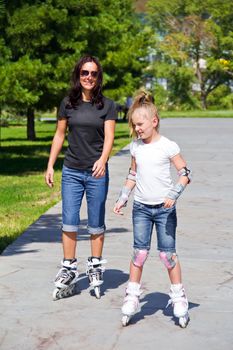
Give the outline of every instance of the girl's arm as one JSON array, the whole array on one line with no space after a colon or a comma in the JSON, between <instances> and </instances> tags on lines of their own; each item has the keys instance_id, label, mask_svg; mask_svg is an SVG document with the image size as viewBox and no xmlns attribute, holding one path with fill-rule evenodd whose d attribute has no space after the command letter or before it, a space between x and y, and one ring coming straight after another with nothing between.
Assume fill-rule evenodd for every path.
<instances>
[{"instance_id":1,"label":"girl's arm","mask_svg":"<svg viewBox=\"0 0 233 350\"><path fill-rule=\"evenodd\" d=\"M126 205L130 195L136 184L136 161L134 157L132 157L131 160L131 167L130 167L128 175L127 175L125 183L122 189L121 190L119 197L115 205L113 210L114 212L115 213L119 215L123 215L123 212L120 210Z\"/></svg>"},{"instance_id":2,"label":"girl's arm","mask_svg":"<svg viewBox=\"0 0 233 350\"><path fill-rule=\"evenodd\" d=\"M56 131L53 139L49 158L46 172L45 176L45 180L46 184L50 187L52 187L54 182L54 170L53 168L57 158L62 148L65 138L67 127L67 119L60 119L62 120L58 120L57 125Z\"/></svg>"},{"instance_id":3,"label":"girl's arm","mask_svg":"<svg viewBox=\"0 0 233 350\"><path fill-rule=\"evenodd\" d=\"M105 166L107 162L112 149L113 144L114 140L115 124L115 120L106 120L104 124L104 142L102 154L100 158L95 162L92 169L93 173L92 176L96 177L100 177L104 175L105 173Z\"/></svg>"},{"instance_id":4,"label":"girl's arm","mask_svg":"<svg viewBox=\"0 0 233 350\"><path fill-rule=\"evenodd\" d=\"M174 165L177 171L178 171L179 179L175 186L170 190L167 196L164 201L164 208L168 208L172 207L183 191L188 183L191 181L191 170L187 168L187 166L186 162L181 155L182 154L178 154L171 159L172 164Z\"/></svg>"}]
</instances>

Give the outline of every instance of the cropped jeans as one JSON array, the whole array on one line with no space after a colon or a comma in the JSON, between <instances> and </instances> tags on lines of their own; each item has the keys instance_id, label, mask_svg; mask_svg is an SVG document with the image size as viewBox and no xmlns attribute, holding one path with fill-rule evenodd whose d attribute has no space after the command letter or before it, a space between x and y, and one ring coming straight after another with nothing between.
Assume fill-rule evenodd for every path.
<instances>
[{"instance_id":1,"label":"cropped jeans","mask_svg":"<svg viewBox=\"0 0 233 350\"><path fill-rule=\"evenodd\" d=\"M62 230L65 232L77 232L80 224L80 210L84 193L86 194L87 206L87 217L88 215L87 229L90 234L100 234L105 232L105 204L108 191L109 179L108 168L106 165L106 172L104 176L97 178L92 176L92 171L80 170L69 168L63 164L62 175Z\"/></svg>"},{"instance_id":2,"label":"cropped jeans","mask_svg":"<svg viewBox=\"0 0 233 350\"><path fill-rule=\"evenodd\" d=\"M134 246L135 249L146 250L150 250L153 227L155 226L157 235L157 249L160 251L176 253L176 230L177 222L176 209L175 205L170 208L165 208L163 203L156 205L149 205L134 201L133 206L133 210L132 214L133 218Z\"/></svg>"}]
</instances>

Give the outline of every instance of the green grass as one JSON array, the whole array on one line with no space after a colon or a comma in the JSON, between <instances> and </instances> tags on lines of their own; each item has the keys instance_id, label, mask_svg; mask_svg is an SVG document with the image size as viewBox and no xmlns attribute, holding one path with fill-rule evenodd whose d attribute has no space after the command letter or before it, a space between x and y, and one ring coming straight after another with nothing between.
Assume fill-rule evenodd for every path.
<instances>
[{"instance_id":1,"label":"green grass","mask_svg":"<svg viewBox=\"0 0 233 350\"><path fill-rule=\"evenodd\" d=\"M162 118L233 118L233 110L195 110L191 111L161 111L160 114Z\"/></svg>"},{"instance_id":2,"label":"green grass","mask_svg":"<svg viewBox=\"0 0 233 350\"><path fill-rule=\"evenodd\" d=\"M31 224L42 214L49 208L60 200L60 189L61 169L64 155L60 155L55 166L55 183L53 189L49 189L45 184L44 179L44 173L46 169L52 138L55 130L55 124L36 122L36 130L37 140L33 142L25 140L26 130L26 125L16 125L4 128L1 128L1 143L0 166L0 253ZM117 123L115 140L112 155L130 142L127 123Z\"/></svg>"}]
</instances>

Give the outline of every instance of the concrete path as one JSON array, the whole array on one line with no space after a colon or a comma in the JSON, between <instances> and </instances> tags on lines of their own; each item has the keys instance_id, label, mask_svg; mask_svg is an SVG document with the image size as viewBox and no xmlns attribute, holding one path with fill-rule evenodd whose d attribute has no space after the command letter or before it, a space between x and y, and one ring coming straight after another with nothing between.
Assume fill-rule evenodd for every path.
<instances>
[{"instance_id":1,"label":"concrete path","mask_svg":"<svg viewBox=\"0 0 233 350\"><path fill-rule=\"evenodd\" d=\"M83 226L79 238L78 251L80 278L80 294L56 302L52 301L53 279L57 271L62 254L60 239L61 208L60 203L48 211L11 245L4 252L0 257L0 350L45 350L108 350L141 349L180 350L233 349L233 233L232 196L233 152L233 119L163 119L161 123L161 133L177 142L194 171L194 179L178 202L178 225L177 246L183 270L183 279L190 302L191 321L186 329L179 328L172 317L171 308L165 309L168 299L169 283L166 270L159 261L154 237L150 256L145 266L143 277L143 285L144 293L141 299L141 312L134 316L131 324L124 329L121 325L121 314L120 309L128 276L128 267L132 248L131 201L126 209L124 217L118 217L111 212L129 166L129 152L127 147L110 160L110 171L111 179L107 207L107 229L104 256L108 261L102 298L98 300L89 294L87 278L85 276L85 262L90 253L90 248L85 228L86 219L85 206L82 210Z\"/></svg>"}]
</instances>

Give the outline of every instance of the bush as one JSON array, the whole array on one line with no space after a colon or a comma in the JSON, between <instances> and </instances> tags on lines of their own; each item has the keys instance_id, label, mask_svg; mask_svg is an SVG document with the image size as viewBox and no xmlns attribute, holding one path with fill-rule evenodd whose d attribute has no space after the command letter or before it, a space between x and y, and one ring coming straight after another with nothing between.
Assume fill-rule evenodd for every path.
<instances>
[{"instance_id":1,"label":"bush","mask_svg":"<svg viewBox=\"0 0 233 350\"><path fill-rule=\"evenodd\" d=\"M207 99L208 108L209 107L212 109L232 109L233 107L233 94L231 91L230 87L229 87L225 85L222 85L218 87L211 93L210 93Z\"/></svg>"},{"instance_id":2,"label":"bush","mask_svg":"<svg viewBox=\"0 0 233 350\"><path fill-rule=\"evenodd\" d=\"M155 101L156 106L161 110L166 109L167 109L168 98L168 94L167 90L164 89L163 86L159 85L160 84L155 84L153 90L153 94Z\"/></svg>"},{"instance_id":3,"label":"bush","mask_svg":"<svg viewBox=\"0 0 233 350\"><path fill-rule=\"evenodd\" d=\"M9 122L5 119L0 118L0 127L8 127L9 126Z\"/></svg>"}]
</instances>

